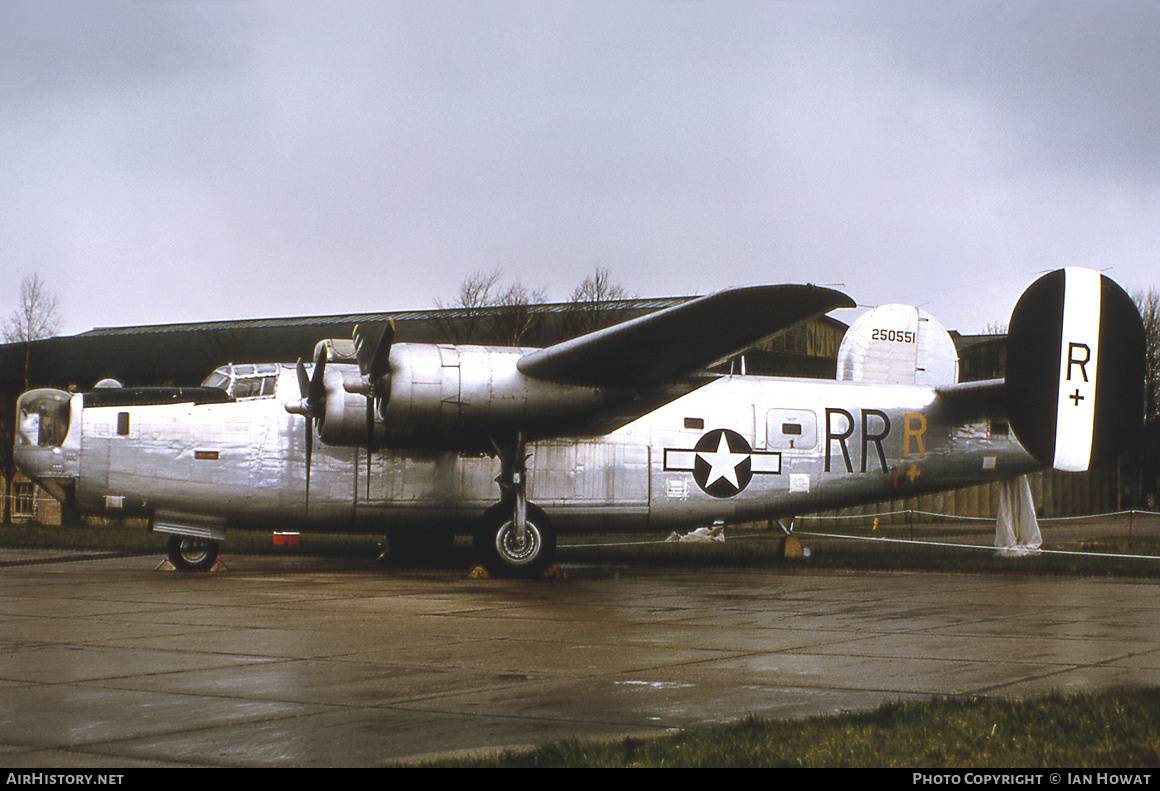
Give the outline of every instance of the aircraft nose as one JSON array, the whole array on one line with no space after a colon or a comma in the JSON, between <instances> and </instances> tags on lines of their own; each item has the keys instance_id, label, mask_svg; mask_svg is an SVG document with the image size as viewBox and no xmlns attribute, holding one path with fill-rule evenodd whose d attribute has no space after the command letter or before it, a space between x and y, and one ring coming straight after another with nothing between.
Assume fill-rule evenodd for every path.
<instances>
[{"instance_id":1,"label":"aircraft nose","mask_svg":"<svg viewBox=\"0 0 1160 791\"><path fill-rule=\"evenodd\" d=\"M31 479L39 479L48 477L61 478L71 477L68 472L66 455L62 447L47 447L27 445L19 445L14 448L14 460L18 469Z\"/></svg>"},{"instance_id":2,"label":"aircraft nose","mask_svg":"<svg viewBox=\"0 0 1160 791\"><path fill-rule=\"evenodd\" d=\"M74 416L79 418L79 410L72 410L72 395L66 392L48 389L30 391L22 395L18 404L16 433L13 456L16 467L56 498L63 500L74 490L80 470L80 450L79 435L70 441L69 435L79 433L71 430Z\"/></svg>"},{"instance_id":3,"label":"aircraft nose","mask_svg":"<svg viewBox=\"0 0 1160 791\"><path fill-rule=\"evenodd\" d=\"M75 468L75 459L70 458L71 454L59 447L42 447L25 445L14 448L14 460L17 468L56 500L66 504L74 504L78 477Z\"/></svg>"}]
</instances>

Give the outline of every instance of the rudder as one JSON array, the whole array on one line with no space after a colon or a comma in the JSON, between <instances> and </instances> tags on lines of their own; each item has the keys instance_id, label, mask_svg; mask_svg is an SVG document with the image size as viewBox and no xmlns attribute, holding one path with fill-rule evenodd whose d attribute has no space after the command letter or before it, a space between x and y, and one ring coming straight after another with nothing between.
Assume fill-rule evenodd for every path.
<instances>
[{"instance_id":1,"label":"rudder","mask_svg":"<svg viewBox=\"0 0 1160 791\"><path fill-rule=\"evenodd\" d=\"M1044 465L1066 471L1084 471L1112 458L1138 437L1142 424L1144 369L1144 328L1134 302L1112 279L1090 269L1067 268L1046 274L1024 291L1012 314L1007 340L1006 394L1009 419L1016 436L1032 456Z\"/></svg>"}]
</instances>

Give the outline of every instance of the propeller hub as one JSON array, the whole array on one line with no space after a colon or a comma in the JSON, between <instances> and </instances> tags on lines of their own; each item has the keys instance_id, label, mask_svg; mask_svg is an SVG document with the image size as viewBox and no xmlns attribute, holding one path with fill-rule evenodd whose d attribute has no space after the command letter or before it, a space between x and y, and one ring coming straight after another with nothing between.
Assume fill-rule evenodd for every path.
<instances>
[{"instance_id":1,"label":"propeller hub","mask_svg":"<svg viewBox=\"0 0 1160 791\"><path fill-rule=\"evenodd\" d=\"M307 418L311 418L310 408L307 399L290 400L284 404L284 408L288 413L302 416Z\"/></svg>"}]
</instances>

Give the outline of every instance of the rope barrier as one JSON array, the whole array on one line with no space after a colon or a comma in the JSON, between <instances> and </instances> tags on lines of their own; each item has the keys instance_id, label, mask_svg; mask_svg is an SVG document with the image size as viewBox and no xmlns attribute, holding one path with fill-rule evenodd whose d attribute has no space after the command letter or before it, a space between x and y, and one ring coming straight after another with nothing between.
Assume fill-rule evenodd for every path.
<instances>
[{"instance_id":1,"label":"rope barrier","mask_svg":"<svg viewBox=\"0 0 1160 791\"><path fill-rule=\"evenodd\" d=\"M986 545L893 538L877 536L857 536L807 531L794 530L792 535L809 537L853 540L979 550L991 552L1002 552L1003 548ZM993 522L995 518L973 517L961 517L909 509L897 511L885 511L872 514L854 515L809 515L798 519L834 520L851 519L871 519L904 514L919 515L950 520L982 521ZM1126 559L1160 560L1160 556L1068 550L1053 550L1040 548L1026 553ZM635 546L642 546L669 543L713 543L709 542L673 542L659 538L634 541L606 542L578 544L560 544L561 548ZM1039 522L1119 517L1140 515L1160 517L1160 512L1131 509L1101 514L1045 518ZM768 536L739 535L730 536L729 540L766 539Z\"/></svg>"},{"instance_id":2,"label":"rope barrier","mask_svg":"<svg viewBox=\"0 0 1160 791\"><path fill-rule=\"evenodd\" d=\"M901 539L794 531L793 535L798 536L903 544L987 551L993 553L1002 552L1003 548L985 545ZM1160 561L1160 556L1069 550L1039 549L1025 551L1024 556L1035 555L1059 555L1107 558L1134 559ZM715 542L672 542L662 539L636 541L588 543L582 544L561 544L559 548L605 548L621 546L642 546L672 543L681 543L710 544ZM754 536L735 536L730 541L746 540Z\"/></svg>"},{"instance_id":3,"label":"rope barrier","mask_svg":"<svg viewBox=\"0 0 1160 791\"><path fill-rule=\"evenodd\" d=\"M795 532L794 535L839 539L932 546L938 546L951 548L983 550L993 552L1002 552L1004 548L985 545L952 543L946 542L924 541L880 537L858 536L805 532ZM1028 550L1025 555L1045 554L1064 555L1107 558L1111 557L1129 559L1160 560L1160 556L1154 555L1140 555L1098 552L1089 552L1074 550L1055 550L1038 548L1033 550Z\"/></svg>"},{"instance_id":4,"label":"rope barrier","mask_svg":"<svg viewBox=\"0 0 1160 791\"><path fill-rule=\"evenodd\" d=\"M982 517L964 516L910 509L851 515L835 514L811 514L798 516L797 520L869 520L883 517L904 515L917 516L946 521L969 521L994 522L996 517ZM1160 512L1137 509L1130 509L1120 511L1081 515L1037 518L1039 522L1066 521L1081 519L1101 519L1122 516L1142 515L1149 516L1160 516Z\"/></svg>"}]
</instances>

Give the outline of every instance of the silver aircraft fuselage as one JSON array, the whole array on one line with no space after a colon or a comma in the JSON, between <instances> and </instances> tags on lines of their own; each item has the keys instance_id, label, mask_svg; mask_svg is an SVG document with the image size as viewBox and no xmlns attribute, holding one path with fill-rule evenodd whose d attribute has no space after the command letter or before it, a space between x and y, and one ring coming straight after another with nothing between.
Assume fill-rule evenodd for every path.
<instances>
[{"instance_id":1,"label":"silver aircraft fuselage","mask_svg":"<svg viewBox=\"0 0 1160 791\"><path fill-rule=\"evenodd\" d=\"M949 417L933 388L750 376L724 376L600 437L547 439L528 442L528 499L544 511L559 530L681 527L779 517L1016 477L1039 467L1001 422L959 423ZM54 492L67 492L81 513L147 513L179 525L207 522L219 532L229 527L380 531L401 528L419 531L469 531L472 522L497 501L500 461L483 453L404 447L376 448L368 464L365 449L315 443L308 503L303 418L284 407L299 395L294 366L277 365L265 392L218 403L85 406L85 396L44 389L23 396L15 452L19 469Z\"/></svg>"}]
</instances>

